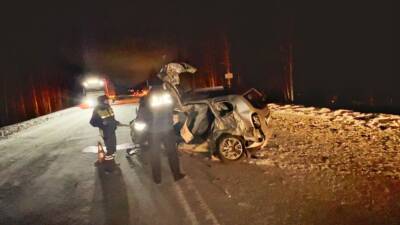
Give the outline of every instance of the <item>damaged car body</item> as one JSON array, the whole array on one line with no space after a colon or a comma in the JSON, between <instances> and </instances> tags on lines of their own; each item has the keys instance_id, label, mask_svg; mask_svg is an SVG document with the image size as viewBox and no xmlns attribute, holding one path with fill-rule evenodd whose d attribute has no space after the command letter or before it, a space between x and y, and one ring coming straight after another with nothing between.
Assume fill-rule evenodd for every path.
<instances>
[{"instance_id":1,"label":"damaged car body","mask_svg":"<svg viewBox=\"0 0 400 225\"><path fill-rule=\"evenodd\" d=\"M186 102L184 105L186 118L180 133L186 143L202 144L206 142L206 146L210 149L211 153L219 155L221 159L234 161L239 159L247 153L249 154L253 151L265 147L268 142L268 134L269 112L267 106L256 108L244 95L227 95L208 99ZM253 93L257 90L251 90Z\"/></svg>"},{"instance_id":2,"label":"damaged car body","mask_svg":"<svg viewBox=\"0 0 400 225\"><path fill-rule=\"evenodd\" d=\"M183 64L183 67L175 66L181 69L179 73L174 73L173 79L167 75L168 79L161 76L164 83L171 94L176 100L175 121L174 126L182 146L192 146L194 152L208 152L219 157L222 161L235 161L245 156L250 156L253 151L258 150L266 146L268 142L268 125L270 118L270 113L262 93L253 88L241 95L221 93L213 96L209 95L205 96L193 95L188 99L183 99L179 91L179 74L182 73L182 68L189 68L192 73L196 70L187 64ZM137 123L143 122L134 120L131 125L132 129L132 139L135 144L143 145L146 141L146 136L145 131L139 131ZM139 108L144 106L139 104Z\"/></svg>"}]
</instances>

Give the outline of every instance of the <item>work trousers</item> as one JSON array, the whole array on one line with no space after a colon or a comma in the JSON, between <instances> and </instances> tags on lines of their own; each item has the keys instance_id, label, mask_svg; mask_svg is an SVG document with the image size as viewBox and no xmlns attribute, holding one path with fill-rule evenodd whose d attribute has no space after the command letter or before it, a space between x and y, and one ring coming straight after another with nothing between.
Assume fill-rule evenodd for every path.
<instances>
[{"instance_id":1,"label":"work trousers","mask_svg":"<svg viewBox=\"0 0 400 225\"><path fill-rule=\"evenodd\" d=\"M151 160L153 180L157 183L161 183L161 159L160 159L162 148L161 146L164 146L167 156L170 168L173 175L175 179L181 174L179 160L178 156L176 143L176 139L175 135L172 130L164 132L156 133L150 133L149 139Z\"/></svg>"},{"instance_id":2,"label":"work trousers","mask_svg":"<svg viewBox=\"0 0 400 225\"><path fill-rule=\"evenodd\" d=\"M116 151L116 135L114 126L109 128L107 127L102 129L102 135L104 142L105 145L107 149L107 151L106 155L111 155L115 153Z\"/></svg>"}]
</instances>

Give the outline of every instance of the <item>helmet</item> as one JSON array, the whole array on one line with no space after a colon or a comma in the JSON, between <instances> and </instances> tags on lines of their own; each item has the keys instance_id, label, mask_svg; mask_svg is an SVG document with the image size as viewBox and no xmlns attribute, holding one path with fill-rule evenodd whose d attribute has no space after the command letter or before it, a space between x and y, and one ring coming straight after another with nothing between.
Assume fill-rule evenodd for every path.
<instances>
[{"instance_id":1,"label":"helmet","mask_svg":"<svg viewBox=\"0 0 400 225\"><path fill-rule=\"evenodd\" d=\"M109 98L105 95L102 95L98 97L97 100L99 105L106 104L106 102L108 99Z\"/></svg>"}]
</instances>

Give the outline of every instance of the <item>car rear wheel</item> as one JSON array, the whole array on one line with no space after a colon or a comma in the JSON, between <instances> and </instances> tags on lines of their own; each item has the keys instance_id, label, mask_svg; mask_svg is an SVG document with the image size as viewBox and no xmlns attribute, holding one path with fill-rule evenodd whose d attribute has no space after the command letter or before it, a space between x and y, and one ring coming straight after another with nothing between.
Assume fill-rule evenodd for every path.
<instances>
[{"instance_id":1,"label":"car rear wheel","mask_svg":"<svg viewBox=\"0 0 400 225\"><path fill-rule=\"evenodd\" d=\"M232 161L236 161L242 158L245 154L245 148L243 143L240 138L235 136L229 135L225 135L220 139L219 144L219 153L221 160L227 162Z\"/></svg>"}]
</instances>

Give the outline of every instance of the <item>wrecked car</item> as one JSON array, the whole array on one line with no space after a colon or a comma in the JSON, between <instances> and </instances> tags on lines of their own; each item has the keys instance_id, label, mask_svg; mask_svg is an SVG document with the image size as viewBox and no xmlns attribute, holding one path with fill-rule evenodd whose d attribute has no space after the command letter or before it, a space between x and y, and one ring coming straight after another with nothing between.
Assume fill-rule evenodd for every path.
<instances>
[{"instance_id":1,"label":"wrecked car","mask_svg":"<svg viewBox=\"0 0 400 225\"><path fill-rule=\"evenodd\" d=\"M219 93L210 91L206 94L198 95L194 95L190 98L186 99L182 98L176 81L180 77L174 77L174 84L166 79L162 81L171 87L169 91L174 98L178 98L174 117L176 133L181 143L185 143L188 146L196 146L194 151L199 152L208 152L219 157L222 161L235 161L240 159L245 156L250 156L252 152L265 147L268 141L268 125L270 118L270 113L263 95L255 89L251 89L242 95ZM145 121L138 121L137 119L131 122L131 136L134 144L145 145L147 141L145 126ZM144 107L144 101L140 101L139 108ZM202 148L197 148L198 146L202 146Z\"/></svg>"},{"instance_id":2,"label":"wrecked car","mask_svg":"<svg viewBox=\"0 0 400 225\"><path fill-rule=\"evenodd\" d=\"M260 149L266 146L268 139L268 125L270 118L269 111L266 105L259 102L256 104L252 103L247 97L250 95L259 95L255 89L244 95L229 95L200 100L185 102L184 106L186 109L184 115L185 121L180 130L180 134L184 142L207 146L211 153L218 155L222 160L229 161L234 161L239 159L247 154L251 154L252 151Z\"/></svg>"}]
</instances>

